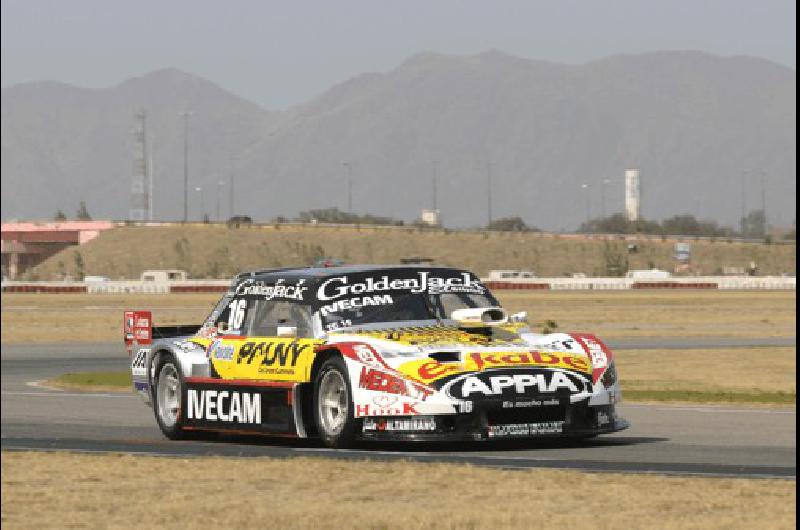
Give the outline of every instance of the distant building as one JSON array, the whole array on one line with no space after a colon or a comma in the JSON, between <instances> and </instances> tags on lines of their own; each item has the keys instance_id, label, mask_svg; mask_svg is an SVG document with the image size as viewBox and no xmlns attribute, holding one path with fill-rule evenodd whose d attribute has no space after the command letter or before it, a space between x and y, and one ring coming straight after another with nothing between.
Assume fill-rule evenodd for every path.
<instances>
[{"instance_id":1,"label":"distant building","mask_svg":"<svg viewBox=\"0 0 800 530\"><path fill-rule=\"evenodd\" d=\"M637 221L640 217L640 174L638 169L629 169L625 171L625 208L628 221Z\"/></svg>"},{"instance_id":2,"label":"distant building","mask_svg":"<svg viewBox=\"0 0 800 530\"><path fill-rule=\"evenodd\" d=\"M35 266L56 253L70 246L79 245L94 239L101 231L115 227L114 223L107 221L68 221L64 222L16 222L2 223L1 238L2 264L2 274L4 279L15 280L18 275Z\"/></svg>"},{"instance_id":3,"label":"distant building","mask_svg":"<svg viewBox=\"0 0 800 530\"><path fill-rule=\"evenodd\" d=\"M436 227L441 226L440 214L440 210L433 210L423 209L421 213L420 219L420 223L425 225L432 226Z\"/></svg>"}]
</instances>

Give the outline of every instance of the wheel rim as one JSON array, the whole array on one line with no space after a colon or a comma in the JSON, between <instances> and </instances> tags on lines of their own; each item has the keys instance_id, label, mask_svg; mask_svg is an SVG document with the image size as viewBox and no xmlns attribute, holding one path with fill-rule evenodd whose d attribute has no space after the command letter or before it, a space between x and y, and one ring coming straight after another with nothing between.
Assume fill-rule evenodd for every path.
<instances>
[{"instance_id":1,"label":"wheel rim","mask_svg":"<svg viewBox=\"0 0 800 530\"><path fill-rule=\"evenodd\" d=\"M342 430L346 422L348 413L348 399L346 383L341 373L335 370L331 370L324 375L320 383L318 400L319 414L323 428L328 435L338 435Z\"/></svg>"},{"instance_id":2,"label":"wheel rim","mask_svg":"<svg viewBox=\"0 0 800 530\"><path fill-rule=\"evenodd\" d=\"M168 363L163 366L159 374L157 391L158 393L158 406L159 416L163 424L167 427L173 427L177 421L181 398L180 393L180 382L178 372L173 364Z\"/></svg>"}]
</instances>

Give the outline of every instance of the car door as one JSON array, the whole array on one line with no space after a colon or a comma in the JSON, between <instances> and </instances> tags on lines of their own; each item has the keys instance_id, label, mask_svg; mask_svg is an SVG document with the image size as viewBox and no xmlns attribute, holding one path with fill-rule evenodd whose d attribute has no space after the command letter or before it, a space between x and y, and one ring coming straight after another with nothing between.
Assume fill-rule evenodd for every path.
<instances>
[{"instance_id":1,"label":"car door","mask_svg":"<svg viewBox=\"0 0 800 530\"><path fill-rule=\"evenodd\" d=\"M229 331L218 336L219 344L209 346L209 357L217 374L224 379L295 382L309 381L311 365L314 357L314 347L324 341L314 338L310 306L295 301L279 300L269 300L250 297L234 297L229 305Z\"/></svg>"}]
</instances>

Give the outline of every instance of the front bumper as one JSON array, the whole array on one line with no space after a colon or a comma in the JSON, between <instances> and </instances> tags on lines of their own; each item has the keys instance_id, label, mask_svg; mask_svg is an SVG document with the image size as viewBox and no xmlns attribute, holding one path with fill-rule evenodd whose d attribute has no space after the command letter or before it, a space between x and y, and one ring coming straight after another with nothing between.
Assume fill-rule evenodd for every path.
<instances>
[{"instance_id":1,"label":"front bumper","mask_svg":"<svg viewBox=\"0 0 800 530\"><path fill-rule=\"evenodd\" d=\"M520 439L581 438L610 433L627 429L630 425L627 421L616 416L614 405L607 405L590 407L586 405L575 405L556 409L521 411L505 411L494 408L481 408L469 414L445 415L428 417L435 423L432 428L420 429L419 417L393 417L364 419L360 421L360 436L361 440L384 441L482 441Z\"/></svg>"}]
</instances>

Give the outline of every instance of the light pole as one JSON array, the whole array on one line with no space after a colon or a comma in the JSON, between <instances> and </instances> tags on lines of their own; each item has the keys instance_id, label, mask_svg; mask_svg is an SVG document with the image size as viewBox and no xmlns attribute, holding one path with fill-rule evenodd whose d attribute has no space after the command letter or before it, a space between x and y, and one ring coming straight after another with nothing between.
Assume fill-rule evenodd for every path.
<instances>
[{"instance_id":1,"label":"light pole","mask_svg":"<svg viewBox=\"0 0 800 530\"><path fill-rule=\"evenodd\" d=\"M487 229L489 228L492 222L493 217L492 212L492 170L493 162L489 161L487 164L487 206L488 220Z\"/></svg>"},{"instance_id":2,"label":"light pole","mask_svg":"<svg viewBox=\"0 0 800 530\"><path fill-rule=\"evenodd\" d=\"M201 221L203 220L204 214L204 201L203 188L201 187L195 187L195 191L199 193L200 195L200 212L199 216Z\"/></svg>"},{"instance_id":3,"label":"light pole","mask_svg":"<svg viewBox=\"0 0 800 530\"><path fill-rule=\"evenodd\" d=\"M589 192L590 184L585 183L580 186L585 191L586 213L586 220L587 230L589 230L590 220L591 222L590 201L590 197Z\"/></svg>"},{"instance_id":4,"label":"light pole","mask_svg":"<svg viewBox=\"0 0 800 530\"><path fill-rule=\"evenodd\" d=\"M347 176L347 191L348 189L347 213L352 213L352 167L350 163L345 161L341 164L346 168Z\"/></svg>"},{"instance_id":5,"label":"light pole","mask_svg":"<svg viewBox=\"0 0 800 530\"><path fill-rule=\"evenodd\" d=\"M742 235L742 237L745 237L746 227L746 214L747 216L746 207L746 183L749 170L742 170L741 195L741 219L740 223Z\"/></svg>"},{"instance_id":6,"label":"light pole","mask_svg":"<svg viewBox=\"0 0 800 530\"><path fill-rule=\"evenodd\" d=\"M188 222L188 127L189 117L194 113L187 110L178 115L183 117L184 125L184 203L183 222Z\"/></svg>"},{"instance_id":7,"label":"light pole","mask_svg":"<svg viewBox=\"0 0 800 530\"><path fill-rule=\"evenodd\" d=\"M761 195L762 209L764 229L764 234L766 237L767 229L766 191L767 179L767 175L766 171L761 171Z\"/></svg>"},{"instance_id":8,"label":"light pole","mask_svg":"<svg viewBox=\"0 0 800 530\"><path fill-rule=\"evenodd\" d=\"M438 205L438 160L434 159L432 162L433 167L432 188L432 192L433 194L432 199L433 211L436 212Z\"/></svg>"},{"instance_id":9,"label":"light pole","mask_svg":"<svg viewBox=\"0 0 800 530\"><path fill-rule=\"evenodd\" d=\"M220 202L221 198L222 188L226 182L220 180L217 184L216 205L216 220L221 222Z\"/></svg>"},{"instance_id":10,"label":"light pole","mask_svg":"<svg viewBox=\"0 0 800 530\"><path fill-rule=\"evenodd\" d=\"M609 179L603 179L602 183L601 198L601 212L602 218L606 218L606 186L612 181Z\"/></svg>"},{"instance_id":11,"label":"light pole","mask_svg":"<svg viewBox=\"0 0 800 530\"><path fill-rule=\"evenodd\" d=\"M231 159L230 180L229 197L229 218L234 216L235 178L235 163L237 160L235 156L232 156Z\"/></svg>"}]
</instances>

